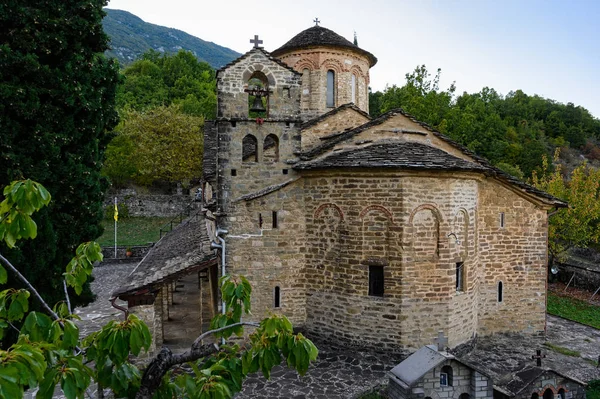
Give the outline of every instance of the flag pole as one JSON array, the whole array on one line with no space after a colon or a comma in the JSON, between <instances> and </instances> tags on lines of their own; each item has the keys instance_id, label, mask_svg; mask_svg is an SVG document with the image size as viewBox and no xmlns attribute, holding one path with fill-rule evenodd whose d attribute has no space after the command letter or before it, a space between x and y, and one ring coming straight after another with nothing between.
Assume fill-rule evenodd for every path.
<instances>
[{"instance_id":1,"label":"flag pole","mask_svg":"<svg viewBox=\"0 0 600 399\"><path fill-rule=\"evenodd\" d=\"M117 258L117 228L118 212L117 201L117 197L115 197L114 200L114 208L115 206L114 215L114 238L115 242L114 249L114 257Z\"/></svg>"}]
</instances>

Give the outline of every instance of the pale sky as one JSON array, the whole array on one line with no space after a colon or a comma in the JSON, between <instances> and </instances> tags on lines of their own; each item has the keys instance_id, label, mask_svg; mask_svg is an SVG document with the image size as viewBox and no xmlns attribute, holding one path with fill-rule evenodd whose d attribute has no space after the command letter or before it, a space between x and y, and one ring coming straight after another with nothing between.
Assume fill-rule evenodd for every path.
<instances>
[{"instance_id":1,"label":"pale sky","mask_svg":"<svg viewBox=\"0 0 600 399\"><path fill-rule=\"evenodd\" d=\"M414 0L328 1L304 0L295 2L284 0L208 0L110 0L108 8L128 11L148 22L177 29L242 53L251 49L250 38L258 33L267 52L275 50L301 31L314 25L313 20L317 16L323 25L351 41L356 30L360 47L374 54L379 61L370 71L372 89L381 91L388 85L404 85L406 72L412 72L417 65L424 64L433 75L438 67L443 70L440 87L445 89L455 80L458 94L478 92L487 85L505 96L509 91L520 89L530 95L536 94L564 103L569 102L586 107L595 117L600 118L600 0Z\"/></svg>"}]
</instances>

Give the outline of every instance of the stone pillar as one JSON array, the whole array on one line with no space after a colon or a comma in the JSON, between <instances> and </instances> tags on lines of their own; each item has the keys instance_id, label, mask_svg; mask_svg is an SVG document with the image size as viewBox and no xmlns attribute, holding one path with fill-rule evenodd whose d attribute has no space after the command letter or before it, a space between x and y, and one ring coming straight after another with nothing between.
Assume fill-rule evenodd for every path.
<instances>
[{"instance_id":1,"label":"stone pillar","mask_svg":"<svg viewBox=\"0 0 600 399\"><path fill-rule=\"evenodd\" d=\"M198 273L199 283L199 298L200 314L200 318L199 322L203 325L210 322L214 316L212 302L212 296L209 270L205 269Z\"/></svg>"},{"instance_id":2,"label":"stone pillar","mask_svg":"<svg viewBox=\"0 0 600 399\"><path fill-rule=\"evenodd\" d=\"M146 323L150 331L152 338L152 342L148 351L148 356L151 356L156 350L162 346L164 336L163 331L163 296L160 291L157 295L153 304L141 305L135 306L129 309L129 311L137 316Z\"/></svg>"},{"instance_id":3,"label":"stone pillar","mask_svg":"<svg viewBox=\"0 0 600 399\"><path fill-rule=\"evenodd\" d=\"M168 305L171 306L173 305L173 294L175 290L176 286L176 281L167 284L167 292L168 290L167 297Z\"/></svg>"},{"instance_id":4,"label":"stone pillar","mask_svg":"<svg viewBox=\"0 0 600 399\"><path fill-rule=\"evenodd\" d=\"M167 321L170 320L169 311L169 302L167 299L169 296L169 284L167 284L162 286L161 291L161 297L164 299L160 302L162 302L163 314L163 321Z\"/></svg>"}]
</instances>

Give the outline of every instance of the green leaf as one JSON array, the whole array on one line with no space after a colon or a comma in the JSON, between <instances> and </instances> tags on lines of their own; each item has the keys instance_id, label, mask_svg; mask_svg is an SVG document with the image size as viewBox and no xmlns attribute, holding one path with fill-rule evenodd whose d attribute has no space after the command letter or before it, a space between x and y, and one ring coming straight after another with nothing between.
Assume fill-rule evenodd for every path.
<instances>
[{"instance_id":1,"label":"green leaf","mask_svg":"<svg viewBox=\"0 0 600 399\"><path fill-rule=\"evenodd\" d=\"M63 348L72 348L76 346L79 340L79 329L72 321L68 320L64 320L63 323L64 327L63 344Z\"/></svg>"},{"instance_id":2,"label":"green leaf","mask_svg":"<svg viewBox=\"0 0 600 399\"><path fill-rule=\"evenodd\" d=\"M6 284L7 280L7 273L5 268L0 264L0 284Z\"/></svg>"}]
</instances>

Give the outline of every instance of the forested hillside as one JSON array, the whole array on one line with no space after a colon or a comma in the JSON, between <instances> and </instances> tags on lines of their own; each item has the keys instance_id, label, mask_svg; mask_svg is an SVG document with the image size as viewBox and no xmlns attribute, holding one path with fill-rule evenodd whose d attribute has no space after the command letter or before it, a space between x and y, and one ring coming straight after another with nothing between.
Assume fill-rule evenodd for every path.
<instances>
[{"instance_id":1,"label":"forested hillside","mask_svg":"<svg viewBox=\"0 0 600 399\"><path fill-rule=\"evenodd\" d=\"M232 50L198 38L179 30L156 25L145 22L138 17L126 11L109 9L105 8L106 16L103 20L103 27L106 33L110 38L110 45L111 49L106 52L107 56L116 58L122 66L129 64L151 49L163 53L176 53L182 49L192 52L200 61L206 62L214 68L219 68L238 57L240 54Z\"/></svg>"},{"instance_id":2,"label":"forested hillside","mask_svg":"<svg viewBox=\"0 0 600 399\"><path fill-rule=\"evenodd\" d=\"M600 120L594 118L587 109L572 103L564 104L535 95L530 95L518 90L503 96L491 88L486 87L478 93L455 95L455 85L443 90L439 88L440 69L433 78L424 65L406 75L407 82L402 88L395 85L388 87L382 92L370 93L370 110L373 117L397 107L401 108L487 159L500 168L520 178L529 178L533 171L541 167L543 154L551 159L555 148L564 147L581 150L590 161L600 159L600 151L597 144L600 133Z\"/></svg>"}]
</instances>

